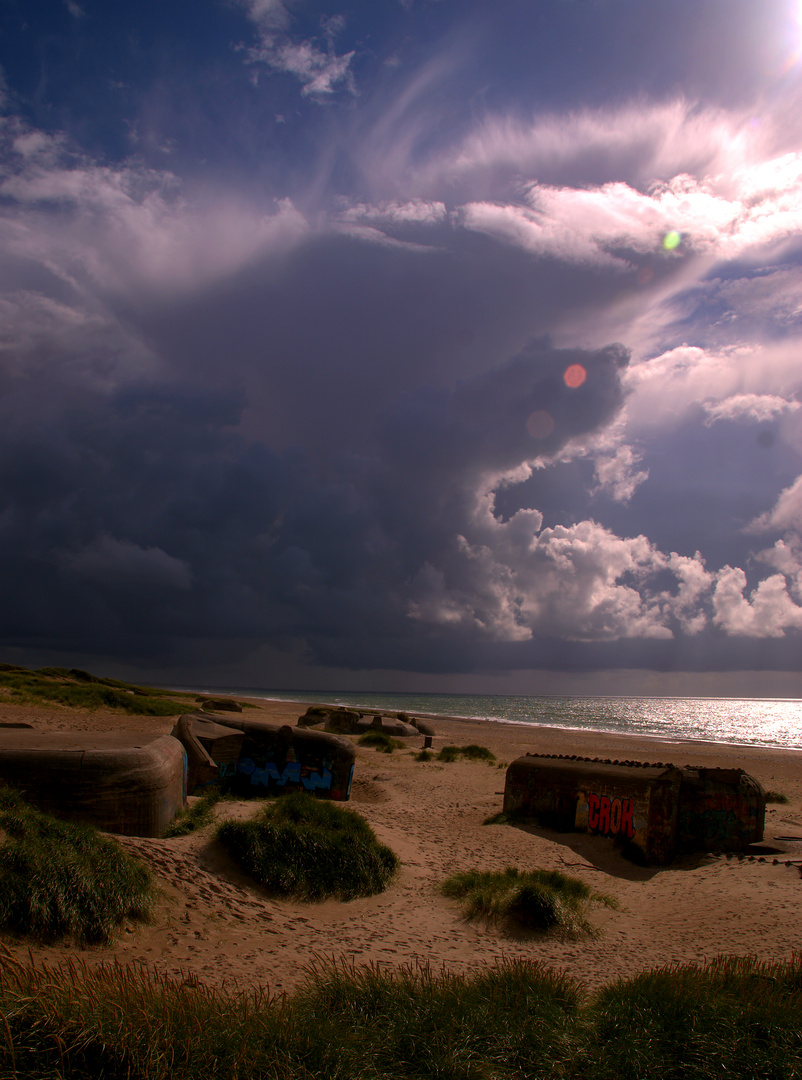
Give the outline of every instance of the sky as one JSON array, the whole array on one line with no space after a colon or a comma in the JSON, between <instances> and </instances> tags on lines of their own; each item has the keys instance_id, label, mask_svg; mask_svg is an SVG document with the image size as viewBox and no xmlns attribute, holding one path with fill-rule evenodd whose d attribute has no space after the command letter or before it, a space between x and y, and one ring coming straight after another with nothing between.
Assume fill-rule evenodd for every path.
<instances>
[{"instance_id":1,"label":"sky","mask_svg":"<svg viewBox=\"0 0 802 1080\"><path fill-rule=\"evenodd\" d=\"M802 695L802 2L794 0L258 0L0 0L0 641L5 662L74 666L142 681L192 685L507 693L678 693Z\"/></svg>"}]
</instances>

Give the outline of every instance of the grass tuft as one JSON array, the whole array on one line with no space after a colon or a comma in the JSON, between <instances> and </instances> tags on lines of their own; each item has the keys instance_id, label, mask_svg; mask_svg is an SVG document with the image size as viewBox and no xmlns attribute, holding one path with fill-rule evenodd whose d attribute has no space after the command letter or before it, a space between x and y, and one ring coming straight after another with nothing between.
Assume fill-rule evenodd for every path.
<instances>
[{"instance_id":1,"label":"grass tuft","mask_svg":"<svg viewBox=\"0 0 802 1080\"><path fill-rule=\"evenodd\" d=\"M62 821L28 806L19 794L9 787L0 786L0 823L6 835L0 849L0 929L46 942L72 936L79 944L109 943L124 919L148 920L155 892L149 872L144 865L88 825Z\"/></svg>"},{"instance_id":2,"label":"grass tuft","mask_svg":"<svg viewBox=\"0 0 802 1080\"><path fill-rule=\"evenodd\" d=\"M766 792L766 802L777 804L786 805L790 802L788 796L782 793L771 790Z\"/></svg>"},{"instance_id":3,"label":"grass tuft","mask_svg":"<svg viewBox=\"0 0 802 1080\"><path fill-rule=\"evenodd\" d=\"M275 895L314 901L332 897L347 900L384 891L398 866L398 859L389 848L379 843L368 823L358 813L299 791L267 802L256 816L245 822L224 822L216 835L231 854L254 879Z\"/></svg>"},{"instance_id":4,"label":"grass tuft","mask_svg":"<svg viewBox=\"0 0 802 1080\"><path fill-rule=\"evenodd\" d=\"M181 837L206 827L213 819L215 806L222 800L231 800L232 796L224 795L219 786L215 785L208 788L193 805L176 815L168 826L164 834L166 838Z\"/></svg>"},{"instance_id":5,"label":"grass tuft","mask_svg":"<svg viewBox=\"0 0 802 1080\"><path fill-rule=\"evenodd\" d=\"M598 933L585 918L586 908L592 903L599 903L609 907L618 907L614 898L596 892L579 880L556 871L536 870L525 872L509 866L505 871L464 871L451 876L440 887L444 895L461 900L465 917L469 919L481 918L534 931L547 931L557 929L574 936L584 933L594 936Z\"/></svg>"},{"instance_id":6,"label":"grass tuft","mask_svg":"<svg viewBox=\"0 0 802 1080\"><path fill-rule=\"evenodd\" d=\"M461 757L475 761L483 760L489 762L495 762L495 756L488 748L474 744L470 744L465 746L445 746L437 753L437 760L448 763L456 761Z\"/></svg>"},{"instance_id":7,"label":"grass tuft","mask_svg":"<svg viewBox=\"0 0 802 1080\"><path fill-rule=\"evenodd\" d=\"M427 762L433 759L433 754L430 750L424 749L418 752L415 756L415 760L421 762Z\"/></svg>"},{"instance_id":8,"label":"grass tuft","mask_svg":"<svg viewBox=\"0 0 802 1080\"><path fill-rule=\"evenodd\" d=\"M357 741L359 746L374 747L378 751L390 754L396 749L405 747L405 743L401 740L390 736L383 732L375 731L371 731L361 735Z\"/></svg>"}]
</instances>

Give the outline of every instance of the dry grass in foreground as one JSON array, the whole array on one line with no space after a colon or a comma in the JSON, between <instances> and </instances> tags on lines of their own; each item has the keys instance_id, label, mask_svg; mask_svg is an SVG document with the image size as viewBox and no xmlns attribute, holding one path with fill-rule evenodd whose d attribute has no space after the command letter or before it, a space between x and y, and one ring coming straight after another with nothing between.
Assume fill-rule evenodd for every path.
<instances>
[{"instance_id":1,"label":"dry grass in foreground","mask_svg":"<svg viewBox=\"0 0 802 1080\"><path fill-rule=\"evenodd\" d=\"M786 964L761 964L753 960L722 958L709 965L664 969L617 982L590 997L572 977L523 961L499 964L465 977L418 967L393 971L337 965L317 967L294 995L272 998L266 993L228 995L190 981L158 976L145 967L108 966L94 969L73 962L53 969L20 963L7 954L0 972L0 1073L1 1077L84 1080L193 1080L200 1075L241 1080L429 1080L440 1077L452 1080L538 1080L557 1076L569 1080L626 1080L656 1076L670 1080L711 1080L730 1075L746 1080L798 1080L802 1075L802 956Z\"/></svg>"}]
</instances>

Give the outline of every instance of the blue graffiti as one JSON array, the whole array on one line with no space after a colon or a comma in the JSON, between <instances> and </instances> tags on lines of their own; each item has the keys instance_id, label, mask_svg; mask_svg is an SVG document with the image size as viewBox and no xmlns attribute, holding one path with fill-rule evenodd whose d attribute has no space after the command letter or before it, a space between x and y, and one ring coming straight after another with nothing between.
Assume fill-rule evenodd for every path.
<instances>
[{"instance_id":1,"label":"blue graffiti","mask_svg":"<svg viewBox=\"0 0 802 1080\"><path fill-rule=\"evenodd\" d=\"M308 791L331 788L332 775L329 769L324 767L321 773L308 771L304 774L301 763L295 762L288 762L281 773L273 762L266 762L264 768L259 768L251 758L243 758L239 762L237 771L250 776L251 784L255 786L263 785L267 787L272 779L277 786L284 787L287 783L300 784Z\"/></svg>"}]
</instances>

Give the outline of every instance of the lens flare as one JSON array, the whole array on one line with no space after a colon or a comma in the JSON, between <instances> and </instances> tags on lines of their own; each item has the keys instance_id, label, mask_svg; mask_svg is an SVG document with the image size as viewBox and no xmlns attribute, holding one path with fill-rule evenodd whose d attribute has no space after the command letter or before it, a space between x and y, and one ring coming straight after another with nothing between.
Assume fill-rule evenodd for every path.
<instances>
[{"instance_id":1,"label":"lens flare","mask_svg":"<svg viewBox=\"0 0 802 1080\"><path fill-rule=\"evenodd\" d=\"M580 363L576 363L569 366L565 371L563 377L565 384L570 388L575 389L579 387L586 381L587 375L586 369Z\"/></svg>"},{"instance_id":2,"label":"lens flare","mask_svg":"<svg viewBox=\"0 0 802 1080\"><path fill-rule=\"evenodd\" d=\"M678 231L671 230L664 235L662 243L665 250L670 251L675 250L681 242L681 235Z\"/></svg>"},{"instance_id":3,"label":"lens flare","mask_svg":"<svg viewBox=\"0 0 802 1080\"><path fill-rule=\"evenodd\" d=\"M526 424L528 432L533 438L540 439L547 438L553 431L555 427L555 420L546 410L535 410L529 417Z\"/></svg>"}]
</instances>

